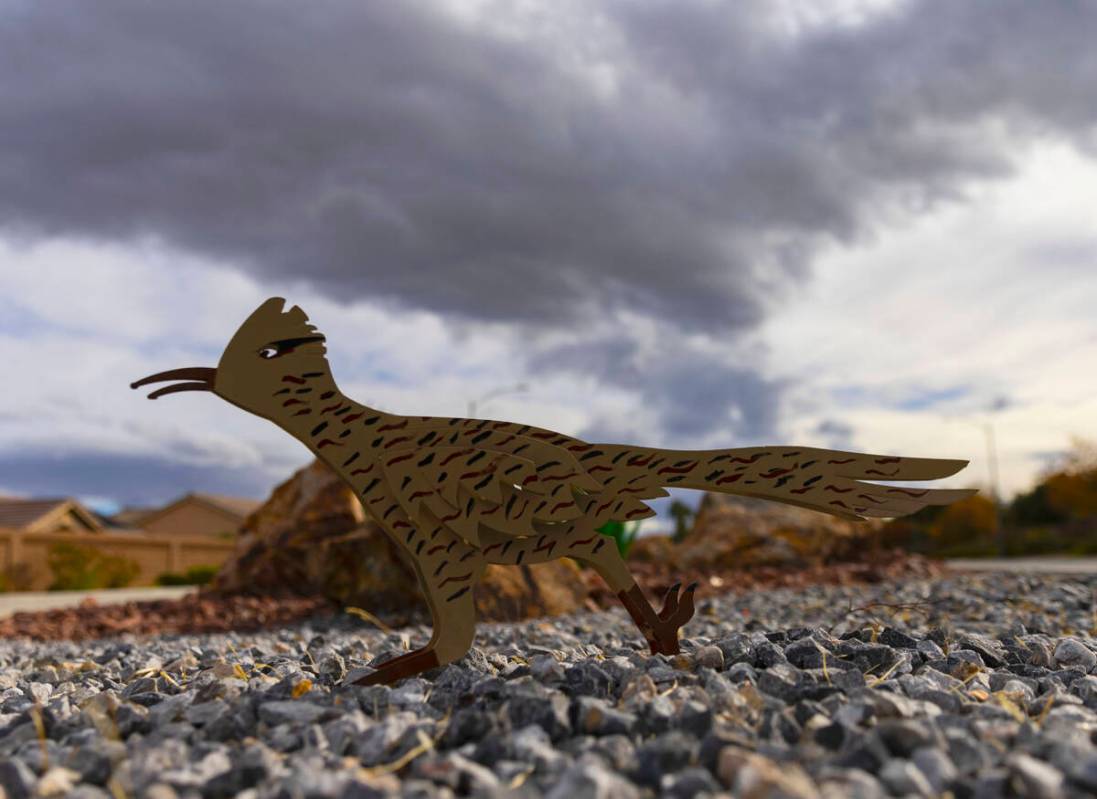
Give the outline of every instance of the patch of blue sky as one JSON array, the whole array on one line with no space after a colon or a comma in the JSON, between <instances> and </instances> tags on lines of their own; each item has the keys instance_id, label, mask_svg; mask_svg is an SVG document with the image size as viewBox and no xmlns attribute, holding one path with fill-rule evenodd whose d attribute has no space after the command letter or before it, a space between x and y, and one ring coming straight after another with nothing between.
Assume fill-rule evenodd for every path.
<instances>
[{"instance_id":1,"label":"patch of blue sky","mask_svg":"<svg viewBox=\"0 0 1097 799\"><path fill-rule=\"evenodd\" d=\"M46 320L30 309L20 304L13 298L0 295L0 334L13 336L17 338L28 339L35 338L44 334L64 331L62 328Z\"/></svg>"},{"instance_id":2,"label":"patch of blue sky","mask_svg":"<svg viewBox=\"0 0 1097 799\"><path fill-rule=\"evenodd\" d=\"M408 377L390 369L382 368L380 369L369 369L364 376L373 381L393 385L399 385L408 383Z\"/></svg>"},{"instance_id":3,"label":"patch of blue sky","mask_svg":"<svg viewBox=\"0 0 1097 799\"><path fill-rule=\"evenodd\" d=\"M875 404L878 400L877 395L863 386L851 385L842 385L835 388L830 392L835 402L842 407L847 408L854 406L869 404Z\"/></svg>"},{"instance_id":4,"label":"patch of blue sky","mask_svg":"<svg viewBox=\"0 0 1097 799\"><path fill-rule=\"evenodd\" d=\"M968 396L971 392L971 388L964 386L953 386L945 388L936 388L919 390L899 401L896 405L898 409L906 411L920 411L951 403Z\"/></svg>"}]
</instances>

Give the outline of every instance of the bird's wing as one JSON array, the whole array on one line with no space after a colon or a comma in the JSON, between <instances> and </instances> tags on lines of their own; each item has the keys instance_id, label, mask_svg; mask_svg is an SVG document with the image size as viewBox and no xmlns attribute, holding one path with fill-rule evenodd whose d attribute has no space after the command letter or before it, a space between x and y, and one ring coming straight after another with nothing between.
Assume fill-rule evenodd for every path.
<instances>
[{"instance_id":1,"label":"bird's wing","mask_svg":"<svg viewBox=\"0 0 1097 799\"><path fill-rule=\"evenodd\" d=\"M421 526L445 525L471 544L479 546L479 525L484 525L509 535L526 536L545 532L534 525L568 522L585 515L603 491L603 483L584 464L593 460L586 455L595 449L589 444L551 432L512 423L430 419L411 426L405 432L408 443L392 447L380 460L384 477L392 493L411 519ZM662 497L663 491L647 492Z\"/></svg>"}]
</instances>

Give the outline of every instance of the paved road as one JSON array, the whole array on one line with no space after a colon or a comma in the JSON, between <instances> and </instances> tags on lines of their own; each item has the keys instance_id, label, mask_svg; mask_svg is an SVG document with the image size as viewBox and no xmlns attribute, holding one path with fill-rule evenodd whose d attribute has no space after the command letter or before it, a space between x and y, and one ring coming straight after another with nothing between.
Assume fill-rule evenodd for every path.
<instances>
[{"instance_id":1,"label":"paved road","mask_svg":"<svg viewBox=\"0 0 1097 799\"><path fill-rule=\"evenodd\" d=\"M45 610L76 606L86 599L91 598L99 604L114 604L140 600L175 599L195 589L192 585L180 587L155 587L110 589L90 591L64 591L0 593L0 619L17 612Z\"/></svg>"},{"instance_id":2,"label":"paved road","mask_svg":"<svg viewBox=\"0 0 1097 799\"><path fill-rule=\"evenodd\" d=\"M945 562L952 568L960 570L985 571L997 571L1017 573L1072 574L1097 574L1097 557L1063 557L1051 556L1046 557L969 559L952 559Z\"/></svg>"}]
</instances>

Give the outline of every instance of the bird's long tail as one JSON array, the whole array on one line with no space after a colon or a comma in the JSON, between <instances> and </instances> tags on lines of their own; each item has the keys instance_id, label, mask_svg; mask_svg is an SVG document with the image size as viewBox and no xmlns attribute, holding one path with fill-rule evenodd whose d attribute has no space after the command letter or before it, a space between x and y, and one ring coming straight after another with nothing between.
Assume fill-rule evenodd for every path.
<instances>
[{"instance_id":1,"label":"bird's long tail","mask_svg":"<svg viewBox=\"0 0 1097 799\"><path fill-rule=\"evenodd\" d=\"M967 489L942 489L917 486L899 487L879 483L897 481L926 481L952 476L967 465L967 460L919 458L876 455L801 447L777 446L705 451L678 451L629 447L626 463L645 474L637 482L648 487L679 487L751 496L809 508L847 519L862 520L869 517L887 518L908 515L928 505L946 505L975 493Z\"/></svg>"}]
</instances>

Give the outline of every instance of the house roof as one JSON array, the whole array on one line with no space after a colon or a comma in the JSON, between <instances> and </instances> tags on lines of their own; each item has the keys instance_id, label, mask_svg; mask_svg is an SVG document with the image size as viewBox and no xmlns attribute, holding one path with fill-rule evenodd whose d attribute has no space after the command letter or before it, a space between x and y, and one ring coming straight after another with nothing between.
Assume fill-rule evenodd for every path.
<instances>
[{"instance_id":1,"label":"house roof","mask_svg":"<svg viewBox=\"0 0 1097 799\"><path fill-rule=\"evenodd\" d=\"M238 516L242 519L249 515L263 504L260 500L207 493L195 493L191 496L217 506Z\"/></svg>"},{"instance_id":2,"label":"house roof","mask_svg":"<svg viewBox=\"0 0 1097 799\"><path fill-rule=\"evenodd\" d=\"M127 528L134 527L139 527L140 520L159 509L148 507L125 507L113 515L110 520L113 525Z\"/></svg>"},{"instance_id":3,"label":"house roof","mask_svg":"<svg viewBox=\"0 0 1097 799\"><path fill-rule=\"evenodd\" d=\"M199 502L208 506L237 521L241 522L253 511L262 505L261 501L244 498L205 493L191 492L157 509L152 509L134 519L126 520L131 524L142 526L154 519L162 517L172 510L188 502Z\"/></svg>"},{"instance_id":4,"label":"house roof","mask_svg":"<svg viewBox=\"0 0 1097 799\"><path fill-rule=\"evenodd\" d=\"M49 519L70 511L80 518L87 527L94 530L102 529L103 525L97 517L72 498L42 498L22 499L4 498L0 499L0 527L27 529L45 526Z\"/></svg>"}]
</instances>

